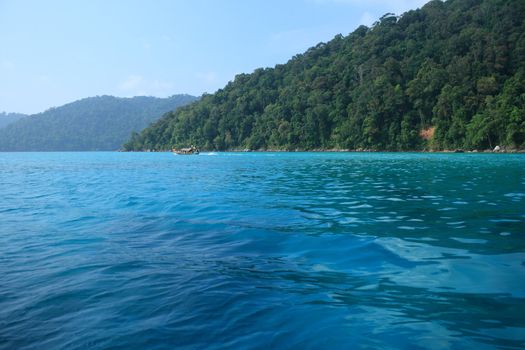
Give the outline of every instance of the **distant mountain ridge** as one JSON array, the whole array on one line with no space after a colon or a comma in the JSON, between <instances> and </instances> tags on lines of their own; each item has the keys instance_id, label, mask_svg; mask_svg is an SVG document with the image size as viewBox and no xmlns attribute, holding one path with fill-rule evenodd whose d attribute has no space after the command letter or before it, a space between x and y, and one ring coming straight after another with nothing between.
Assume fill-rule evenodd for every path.
<instances>
[{"instance_id":1,"label":"distant mountain ridge","mask_svg":"<svg viewBox=\"0 0 525 350\"><path fill-rule=\"evenodd\" d=\"M27 116L26 114L16 113L11 113L1 112L0 115L0 129L18 120Z\"/></svg>"},{"instance_id":2,"label":"distant mountain ridge","mask_svg":"<svg viewBox=\"0 0 525 350\"><path fill-rule=\"evenodd\" d=\"M493 149L497 145L506 148L525 148L525 0L432 0L420 9L409 11L400 16L386 14L371 27L361 26L348 36L338 35L328 42L319 44L273 68L256 69L252 74L238 74L233 81L213 94L205 95L198 102L168 114L125 144L125 150L163 150L192 144L210 150L260 149L265 150L365 149L374 150L394 150Z\"/></svg>"},{"instance_id":3,"label":"distant mountain ridge","mask_svg":"<svg viewBox=\"0 0 525 350\"><path fill-rule=\"evenodd\" d=\"M194 96L182 94L164 98L148 97L144 96L129 98L123 98L111 96L100 96L85 98L62 106L49 109L44 112L22 118L0 129L0 151L110 151L120 149L124 141L129 138L132 132L139 132L167 112L197 100Z\"/></svg>"}]
</instances>

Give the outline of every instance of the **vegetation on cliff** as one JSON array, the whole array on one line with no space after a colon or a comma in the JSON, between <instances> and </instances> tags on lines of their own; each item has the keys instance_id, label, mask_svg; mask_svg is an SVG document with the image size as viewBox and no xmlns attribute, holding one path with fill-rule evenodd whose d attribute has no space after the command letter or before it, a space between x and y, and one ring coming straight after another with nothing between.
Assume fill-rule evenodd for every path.
<instances>
[{"instance_id":1,"label":"vegetation on cliff","mask_svg":"<svg viewBox=\"0 0 525 350\"><path fill-rule=\"evenodd\" d=\"M169 113L139 134L135 134L124 146L125 150L163 150L193 144L208 150L248 149L334 149L413 150L425 149L490 148L499 145L516 148L525 147L525 2L520 0L432 0L421 9L408 12L399 17L388 13L370 28L361 26L347 36L338 35L327 43L321 43L281 65L239 75L222 89L211 95L204 95L200 101Z\"/></svg>"}]
</instances>

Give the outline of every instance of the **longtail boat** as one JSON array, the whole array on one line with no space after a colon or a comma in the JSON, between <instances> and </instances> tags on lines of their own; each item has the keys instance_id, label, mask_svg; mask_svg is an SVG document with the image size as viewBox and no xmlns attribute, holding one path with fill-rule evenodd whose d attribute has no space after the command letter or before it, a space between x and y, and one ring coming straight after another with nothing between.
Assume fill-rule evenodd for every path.
<instances>
[{"instance_id":1,"label":"longtail boat","mask_svg":"<svg viewBox=\"0 0 525 350\"><path fill-rule=\"evenodd\" d=\"M179 148L181 149L174 148L172 149L173 153L180 155L194 155L199 154L199 149L192 145L191 147L185 148Z\"/></svg>"}]
</instances>

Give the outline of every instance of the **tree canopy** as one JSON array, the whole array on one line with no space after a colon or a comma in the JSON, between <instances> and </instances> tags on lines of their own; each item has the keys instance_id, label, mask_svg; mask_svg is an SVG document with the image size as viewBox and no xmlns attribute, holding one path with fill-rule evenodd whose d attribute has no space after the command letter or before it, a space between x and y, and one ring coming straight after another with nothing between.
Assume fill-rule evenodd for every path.
<instances>
[{"instance_id":1,"label":"tree canopy","mask_svg":"<svg viewBox=\"0 0 525 350\"><path fill-rule=\"evenodd\" d=\"M407 12L399 17L389 14L382 17L371 27L361 26L348 36L338 35L328 42L319 44L273 68L260 68L249 74L241 74L216 93L203 96L200 101L166 114L158 121L130 139L124 146L124 150L162 150L193 144L208 150L255 149L305 150L323 149L419 150L423 149L488 148L497 145L518 148L525 148L525 2L521 0L433 0L420 9Z\"/></svg>"}]
</instances>

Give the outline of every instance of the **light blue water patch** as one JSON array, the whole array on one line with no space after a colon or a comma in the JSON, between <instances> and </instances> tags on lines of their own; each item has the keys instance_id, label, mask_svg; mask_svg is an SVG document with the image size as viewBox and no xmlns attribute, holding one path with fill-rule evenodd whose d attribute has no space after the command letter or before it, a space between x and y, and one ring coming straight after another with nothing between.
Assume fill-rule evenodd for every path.
<instances>
[{"instance_id":1,"label":"light blue water patch","mask_svg":"<svg viewBox=\"0 0 525 350\"><path fill-rule=\"evenodd\" d=\"M229 153L211 152L193 156L176 156L170 153L0 153L0 349L48 349L297 348L328 349L369 348L480 348L523 349L525 340L525 156L496 154L329 153Z\"/></svg>"}]
</instances>

